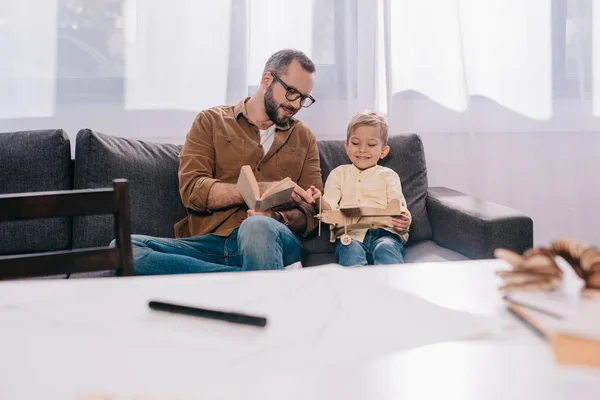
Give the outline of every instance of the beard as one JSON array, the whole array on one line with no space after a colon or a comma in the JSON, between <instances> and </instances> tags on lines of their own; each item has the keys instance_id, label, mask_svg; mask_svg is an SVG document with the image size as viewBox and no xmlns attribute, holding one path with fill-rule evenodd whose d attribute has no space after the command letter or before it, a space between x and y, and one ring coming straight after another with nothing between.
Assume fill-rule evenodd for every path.
<instances>
[{"instance_id":1,"label":"beard","mask_svg":"<svg viewBox=\"0 0 600 400\"><path fill-rule=\"evenodd\" d=\"M297 112L294 108L282 105L277 103L273 97L272 93L272 89L273 88L269 87L266 92L264 96L264 105L266 113L269 118L276 126L281 127L286 126L288 122L291 117L283 116L279 118L278 112L280 108L290 111L293 115Z\"/></svg>"}]
</instances>

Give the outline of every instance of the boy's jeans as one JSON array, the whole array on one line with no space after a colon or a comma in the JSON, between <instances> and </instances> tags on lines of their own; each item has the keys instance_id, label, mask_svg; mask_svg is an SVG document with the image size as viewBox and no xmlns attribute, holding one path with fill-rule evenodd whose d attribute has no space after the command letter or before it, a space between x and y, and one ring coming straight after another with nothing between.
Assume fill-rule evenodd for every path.
<instances>
[{"instance_id":1,"label":"boy's jeans","mask_svg":"<svg viewBox=\"0 0 600 400\"><path fill-rule=\"evenodd\" d=\"M135 275L181 274L192 273L245 271L254 270L281 269L302 259L302 244L300 239L286 226L271 218L263 216L253 216L248 218L228 237L221 237L210 234L191 238L178 239L168 238L158 238L141 235L131 235L133 250Z\"/></svg>"},{"instance_id":2,"label":"boy's jeans","mask_svg":"<svg viewBox=\"0 0 600 400\"><path fill-rule=\"evenodd\" d=\"M383 229L369 229L366 234L363 242L352 240L350 244L346 246L337 240L335 252L338 264L344 266L365 265L372 264L376 265L385 264L397 264L404 263L404 247L399 237Z\"/></svg>"}]
</instances>

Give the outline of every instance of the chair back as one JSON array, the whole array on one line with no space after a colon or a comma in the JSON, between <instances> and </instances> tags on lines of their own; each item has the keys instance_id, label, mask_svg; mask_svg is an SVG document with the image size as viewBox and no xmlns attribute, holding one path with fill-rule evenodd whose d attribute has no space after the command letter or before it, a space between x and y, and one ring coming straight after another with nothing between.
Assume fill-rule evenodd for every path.
<instances>
[{"instance_id":1,"label":"chair back","mask_svg":"<svg viewBox=\"0 0 600 400\"><path fill-rule=\"evenodd\" d=\"M114 229L116 241L116 247L98 247L30 254L23 254L0 256L0 279L7 279L49 275L65 273L86 272L104 270L117 270L117 275L126 276L133 275L133 259L132 254L128 181L124 179L113 180L113 187L104 189L91 189L11 194L0 195L0 221L42 218L110 214L114 214Z\"/></svg>"}]
</instances>

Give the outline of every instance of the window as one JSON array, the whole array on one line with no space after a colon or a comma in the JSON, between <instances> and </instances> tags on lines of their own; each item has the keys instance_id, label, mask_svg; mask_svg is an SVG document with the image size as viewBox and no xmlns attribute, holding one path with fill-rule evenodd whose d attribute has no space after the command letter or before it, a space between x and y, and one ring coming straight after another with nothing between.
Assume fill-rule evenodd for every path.
<instances>
[{"instance_id":1,"label":"window","mask_svg":"<svg viewBox=\"0 0 600 400\"><path fill-rule=\"evenodd\" d=\"M58 29L57 104L84 103L123 103L124 51L123 20L123 0L58 0Z\"/></svg>"},{"instance_id":2,"label":"window","mask_svg":"<svg viewBox=\"0 0 600 400\"><path fill-rule=\"evenodd\" d=\"M592 0L553 0L552 6L553 62L553 86L555 98L578 98L591 99L592 87L592 31L593 27L592 6Z\"/></svg>"},{"instance_id":3,"label":"window","mask_svg":"<svg viewBox=\"0 0 600 400\"><path fill-rule=\"evenodd\" d=\"M331 84L339 79L340 74L336 73L336 38L343 38L342 23L344 1L336 0L307 0L299 2L294 0L267 0L255 1L249 0L249 22L248 35L249 65L247 73L248 89L249 96L255 92L266 61L271 54L283 48L295 48L304 51L313 61L317 67L317 78L319 82L328 82L328 85L316 84L314 94L322 96L330 91ZM341 67L338 63L337 68L338 72ZM342 39L337 43L345 43ZM323 94L323 86L327 87Z\"/></svg>"}]
</instances>

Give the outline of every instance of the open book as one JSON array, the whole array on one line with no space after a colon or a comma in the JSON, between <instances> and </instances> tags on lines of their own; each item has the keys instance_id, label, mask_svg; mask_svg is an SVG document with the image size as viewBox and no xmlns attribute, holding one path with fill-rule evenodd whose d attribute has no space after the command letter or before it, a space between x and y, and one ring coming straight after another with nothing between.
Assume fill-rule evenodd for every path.
<instances>
[{"instance_id":1,"label":"open book","mask_svg":"<svg viewBox=\"0 0 600 400\"><path fill-rule=\"evenodd\" d=\"M289 177L282 180L272 186L261 195L259 190L258 183L250 166L246 165L241 168L237 184L238 189L249 208L256 211L264 211L283 204L290 200L295 184Z\"/></svg>"},{"instance_id":2,"label":"open book","mask_svg":"<svg viewBox=\"0 0 600 400\"><path fill-rule=\"evenodd\" d=\"M574 365L600 368L600 322L597 317L600 313L600 303L597 299L575 298L558 289L550 292L516 292L506 297L512 310L522 318L535 327L539 333L547 339L553 351L556 361L560 364Z\"/></svg>"}]
</instances>

